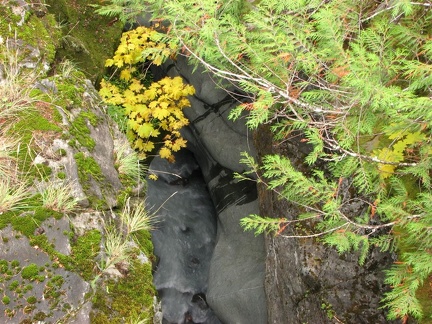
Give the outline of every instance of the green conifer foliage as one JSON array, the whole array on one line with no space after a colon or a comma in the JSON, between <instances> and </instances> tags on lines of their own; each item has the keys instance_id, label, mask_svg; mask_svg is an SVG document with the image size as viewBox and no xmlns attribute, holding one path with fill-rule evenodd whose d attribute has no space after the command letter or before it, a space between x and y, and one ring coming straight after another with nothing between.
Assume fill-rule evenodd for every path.
<instances>
[{"instance_id":1,"label":"green conifer foliage","mask_svg":"<svg viewBox=\"0 0 432 324\"><path fill-rule=\"evenodd\" d=\"M248 113L247 125L253 129L264 123L270 124L275 134L275 140L283 140L300 131L312 149L304 161L311 171L305 174L284 157L272 155L264 158L260 166L247 155L244 160L258 176L257 180L298 206L301 212L296 219L274 221L254 215L241 221L244 227L260 233L269 231L283 236L283 228L294 226L292 238L305 236L321 238L324 243L333 246L341 253L358 249L361 263L365 261L369 247L375 245L385 251L394 249L398 256L397 262L387 273L386 281L392 288L383 299L389 319L414 317L418 319L432 314L418 298L418 289L431 284L432 266L432 218L431 193L432 61L432 7L429 1L394 0L390 1L329 1L313 0L291 1L201 0L148 0L155 13L155 18L169 20L172 24L167 35L193 62L201 64L215 74L237 85L250 94L254 102L241 105L231 113L232 119ZM345 199L340 194L342 185L348 182L359 198L370 207L359 215L348 215L344 210ZM295 232L295 224L312 220L314 225L310 233Z\"/></svg>"}]
</instances>

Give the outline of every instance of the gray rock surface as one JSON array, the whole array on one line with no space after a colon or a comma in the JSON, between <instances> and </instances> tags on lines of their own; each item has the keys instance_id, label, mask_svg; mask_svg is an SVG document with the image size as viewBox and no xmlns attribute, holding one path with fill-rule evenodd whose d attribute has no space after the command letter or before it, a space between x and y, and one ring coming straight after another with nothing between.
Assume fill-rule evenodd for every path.
<instances>
[{"instance_id":1,"label":"gray rock surface","mask_svg":"<svg viewBox=\"0 0 432 324\"><path fill-rule=\"evenodd\" d=\"M48 318L50 322L56 322L75 313L79 313L83 304L85 294L89 292L90 285L77 274L66 270L55 260L51 260L48 255L37 246L31 245L27 237L21 235L9 226L0 231L3 242L0 251L2 281L0 287L3 296L9 296L10 303L0 302L0 313L3 317L2 323L19 323L24 320L35 319L43 320ZM40 226L49 231L49 242L56 245L69 241L64 232L64 228L69 227L68 218L57 220L50 218ZM36 268L36 275L28 276L26 269ZM87 321L82 319L80 324L89 323L87 315ZM30 299L34 297L35 303Z\"/></svg>"},{"instance_id":2,"label":"gray rock surface","mask_svg":"<svg viewBox=\"0 0 432 324\"><path fill-rule=\"evenodd\" d=\"M274 324L285 323L299 324L306 323L397 323L386 319L385 310L381 308L380 300L387 288L383 281L384 277L384 270L392 264L393 258L389 253L381 253L373 247L363 267L358 264L358 255L351 253L339 255L334 248L327 246L313 238L306 238L300 239L266 236L266 270L265 289L267 297L268 313L268 323ZM282 153L289 157L294 165L302 166L307 149L301 141L301 137L295 137L276 148L270 144L271 133L263 126L257 134L256 143L261 154ZM291 219L299 213L298 209L287 201L279 199L277 194L260 186L259 190L260 214ZM288 227L283 234L293 234ZM359 210L357 205L353 210Z\"/></svg>"},{"instance_id":3,"label":"gray rock surface","mask_svg":"<svg viewBox=\"0 0 432 324\"><path fill-rule=\"evenodd\" d=\"M265 257L263 236L255 237L251 232L245 233L239 224L240 218L257 210L257 200L241 205L231 205L218 214L218 234L217 243L214 251L210 269L209 284L207 299L209 303L223 323L266 323L267 316L265 304L266 304L263 279L265 268L263 261Z\"/></svg>"}]
</instances>

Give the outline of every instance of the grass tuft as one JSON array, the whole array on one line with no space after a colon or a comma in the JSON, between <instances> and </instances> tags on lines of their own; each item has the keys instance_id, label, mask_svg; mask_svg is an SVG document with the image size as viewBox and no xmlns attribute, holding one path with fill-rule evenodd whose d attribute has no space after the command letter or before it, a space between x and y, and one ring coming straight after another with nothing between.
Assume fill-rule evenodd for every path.
<instances>
[{"instance_id":1,"label":"grass tuft","mask_svg":"<svg viewBox=\"0 0 432 324\"><path fill-rule=\"evenodd\" d=\"M142 230L149 231L154 228L155 220L155 215L151 214L146 210L144 202L136 203L132 208L130 205L130 198L128 198L125 203L123 210L120 214L120 218L125 229L128 235Z\"/></svg>"},{"instance_id":2,"label":"grass tuft","mask_svg":"<svg viewBox=\"0 0 432 324\"><path fill-rule=\"evenodd\" d=\"M129 241L125 240L124 236L115 228L105 226L105 239L104 244L105 254L105 258L104 262L102 266L102 271L109 269L122 262L128 261L130 257L131 246Z\"/></svg>"},{"instance_id":3,"label":"grass tuft","mask_svg":"<svg viewBox=\"0 0 432 324\"><path fill-rule=\"evenodd\" d=\"M19 143L19 139L13 138L7 135L4 129L0 131L0 178L3 179L7 178L12 180L12 181L16 180L17 172L18 174L16 159L14 156Z\"/></svg>"},{"instance_id":4,"label":"grass tuft","mask_svg":"<svg viewBox=\"0 0 432 324\"><path fill-rule=\"evenodd\" d=\"M144 169L140 163L140 159L137 153L131 149L129 144L126 140L121 142L114 146L115 160L115 164L119 173L119 175L138 182L144 177Z\"/></svg>"},{"instance_id":5,"label":"grass tuft","mask_svg":"<svg viewBox=\"0 0 432 324\"><path fill-rule=\"evenodd\" d=\"M9 211L13 211L23 209L26 207L23 203L24 200L30 197L30 193L27 186L25 182L12 183L9 178L0 179L0 214Z\"/></svg>"},{"instance_id":6,"label":"grass tuft","mask_svg":"<svg viewBox=\"0 0 432 324\"><path fill-rule=\"evenodd\" d=\"M62 181L49 181L39 185L38 189L40 193L43 207L64 213L70 213L76 210L78 203L78 199L74 195L74 183L70 182L66 183Z\"/></svg>"},{"instance_id":7,"label":"grass tuft","mask_svg":"<svg viewBox=\"0 0 432 324\"><path fill-rule=\"evenodd\" d=\"M0 125L13 122L20 113L31 108L36 99L30 97L30 93L32 89L32 84L34 84L35 76L30 72L27 73L23 72L24 68L20 64L20 53L17 45L13 45L15 41L7 39L4 44L0 44Z\"/></svg>"}]
</instances>

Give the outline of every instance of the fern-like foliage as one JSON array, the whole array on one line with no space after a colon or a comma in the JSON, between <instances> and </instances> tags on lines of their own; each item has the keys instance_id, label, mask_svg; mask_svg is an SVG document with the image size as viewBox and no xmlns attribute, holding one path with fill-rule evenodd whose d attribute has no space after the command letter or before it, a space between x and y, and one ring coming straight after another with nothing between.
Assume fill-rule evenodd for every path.
<instances>
[{"instance_id":1,"label":"fern-like foliage","mask_svg":"<svg viewBox=\"0 0 432 324\"><path fill-rule=\"evenodd\" d=\"M259 235L265 233L274 233L278 231L280 227L285 221L284 219L278 219L266 217L262 217L258 215L254 214L244 218L240 219L240 225L246 230L253 230L255 235Z\"/></svg>"},{"instance_id":2,"label":"fern-like foliage","mask_svg":"<svg viewBox=\"0 0 432 324\"><path fill-rule=\"evenodd\" d=\"M110 0L110 4L100 5L91 5L96 8L95 13L106 16L115 16L119 18L123 23L130 22L135 22L136 18L144 12L145 6L142 0Z\"/></svg>"}]
</instances>

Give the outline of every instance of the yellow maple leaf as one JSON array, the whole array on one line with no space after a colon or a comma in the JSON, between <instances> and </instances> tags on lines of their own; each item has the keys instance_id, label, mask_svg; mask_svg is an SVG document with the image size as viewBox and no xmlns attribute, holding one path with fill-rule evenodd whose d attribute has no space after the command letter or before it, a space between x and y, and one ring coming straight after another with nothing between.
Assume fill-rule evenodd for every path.
<instances>
[{"instance_id":1,"label":"yellow maple leaf","mask_svg":"<svg viewBox=\"0 0 432 324\"><path fill-rule=\"evenodd\" d=\"M114 60L112 59L107 59L105 63L105 67L110 67L114 65Z\"/></svg>"},{"instance_id":2,"label":"yellow maple leaf","mask_svg":"<svg viewBox=\"0 0 432 324\"><path fill-rule=\"evenodd\" d=\"M158 56L153 57L153 59L152 59L154 64L158 66L162 65L163 61L163 57L160 55L156 55Z\"/></svg>"},{"instance_id":3,"label":"yellow maple leaf","mask_svg":"<svg viewBox=\"0 0 432 324\"><path fill-rule=\"evenodd\" d=\"M144 101L151 101L155 99L157 95L157 88L155 87L151 87L145 91L144 94Z\"/></svg>"},{"instance_id":4,"label":"yellow maple leaf","mask_svg":"<svg viewBox=\"0 0 432 324\"><path fill-rule=\"evenodd\" d=\"M129 64L133 64L134 62L134 60L133 55L127 54L123 56L123 59L124 63Z\"/></svg>"},{"instance_id":5,"label":"yellow maple leaf","mask_svg":"<svg viewBox=\"0 0 432 324\"><path fill-rule=\"evenodd\" d=\"M170 159L172 155L171 150L167 149L169 148L163 147L162 147L159 152L159 154L161 158Z\"/></svg>"},{"instance_id":6,"label":"yellow maple leaf","mask_svg":"<svg viewBox=\"0 0 432 324\"><path fill-rule=\"evenodd\" d=\"M152 113L154 117L160 120L162 120L164 119L170 115L170 111L161 107L156 107L153 111L153 113Z\"/></svg>"},{"instance_id":7,"label":"yellow maple leaf","mask_svg":"<svg viewBox=\"0 0 432 324\"><path fill-rule=\"evenodd\" d=\"M139 80L135 78L134 77L131 81L131 85L129 87L130 90L136 93L140 92L144 87L143 86Z\"/></svg>"},{"instance_id":8,"label":"yellow maple leaf","mask_svg":"<svg viewBox=\"0 0 432 324\"><path fill-rule=\"evenodd\" d=\"M101 87L99 91L99 95L106 100L107 99L111 98L113 96L113 92L112 91L109 87L105 86L101 81ZM103 79L102 81L104 81Z\"/></svg>"},{"instance_id":9,"label":"yellow maple leaf","mask_svg":"<svg viewBox=\"0 0 432 324\"><path fill-rule=\"evenodd\" d=\"M139 136L143 138L149 138L154 131L154 130L153 126L149 123L145 123L136 128L136 130Z\"/></svg>"},{"instance_id":10,"label":"yellow maple leaf","mask_svg":"<svg viewBox=\"0 0 432 324\"><path fill-rule=\"evenodd\" d=\"M151 180L155 181L158 180L158 176L155 174L149 174L148 178Z\"/></svg>"},{"instance_id":11,"label":"yellow maple leaf","mask_svg":"<svg viewBox=\"0 0 432 324\"><path fill-rule=\"evenodd\" d=\"M132 76L131 73L130 69L123 69L120 73L120 74L119 78L126 81L130 80Z\"/></svg>"},{"instance_id":12,"label":"yellow maple leaf","mask_svg":"<svg viewBox=\"0 0 432 324\"><path fill-rule=\"evenodd\" d=\"M140 150L138 151L143 151L144 146L145 142L140 138L139 138L134 141L134 148Z\"/></svg>"},{"instance_id":13,"label":"yellow maple leaf","mask_svg":"<svg viewBox=\"0 0 432 324\"><path fill-rule=\"evenodd\" d=\"M130 130L131 129L137 131L139 127L141 127L139 123L136 120L132 119L128 119L127 124Z\"/></svg>"},{"instance_id":14,"label":"yellow maple leaf","mask_svg":"<svg viewBox=\"0 0 432 324\"><path fill-rule=\"evenodd\" d=\"M177 138L172 145L172 150L175 152L179 151L181 148L185 148L186 146L187 141L185 139L181 138Z\"/></svg>"},{"instance_id":15,"label":"yellow maple leaf","mask_svg":"<svg viewBox=\"0 0 432 324\"><path fill-rule=\"evenodd\" d=\"M145 142L142 148L143 151L147 152L151 152L155 147L153 142L149 141L148 141L146 142Z\"/></svg>"}]
</instances>

